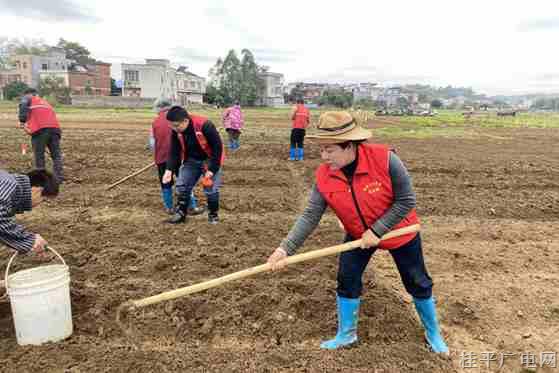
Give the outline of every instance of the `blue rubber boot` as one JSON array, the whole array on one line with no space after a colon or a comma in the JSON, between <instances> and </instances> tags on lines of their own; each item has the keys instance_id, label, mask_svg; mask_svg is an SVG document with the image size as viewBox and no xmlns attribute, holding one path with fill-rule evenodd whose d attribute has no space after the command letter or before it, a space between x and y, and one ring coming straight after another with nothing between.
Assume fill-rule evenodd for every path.
<instances>
[{"instance_id":1,"label":"blue rubber boot","mask_svg":"<svg viewBox=\"0 0 559 373\"><path fill-rule=\"evenodd\" d=\"M172 188L165 188L161 189L161 194L165 209L169 211L173 209L173 192Z\"/></svg>"},{"instance_id":2,"label":"blue rubber boot","mask_svg":"<svg viewBox=\"0 0 559 373\"><path fill-rule=\"evenodd\" d=\"M304 160L304 148L298 148L298 160Z\"/></svg>"},{"instance_id":3,"label":"blue rubber boot","mask_svg":"<svg viewBox=\"0 0 559 373\"><path fill-rule=\"evenodd\" d=\"M449 352L448 348L441 335L437 318L435 304L433 298L431 297L426 299L414 298L414 303L423 325L426 331L425 336L430 347L433 352L438 353L448 354Z\"/></svg>"},{"instance_id":4,"label":"blue rubber boot","mask_svg":"<svg viewBox=\"0 0 559 373\"><path fill-rule=\"evenodd\" d=\"M295 161L296 159L296 148L290 148L290 155L289 160L291 161Z\"/></svg>"},{"instance_id":5,"label":"blue rubber boot","mask_svg":"<svg viewBox=\"0 0 559 373\"><path fill-rule=\"evenodd\" d=\"M359 298L351 299L353 298L345 298L337 296L338 320L338 330L335 338L321 343L320 347L323 349L336 349L342 347L348 346L356 342L357 342L357 329L360 300Z\"/></svg>"}]
</instances>

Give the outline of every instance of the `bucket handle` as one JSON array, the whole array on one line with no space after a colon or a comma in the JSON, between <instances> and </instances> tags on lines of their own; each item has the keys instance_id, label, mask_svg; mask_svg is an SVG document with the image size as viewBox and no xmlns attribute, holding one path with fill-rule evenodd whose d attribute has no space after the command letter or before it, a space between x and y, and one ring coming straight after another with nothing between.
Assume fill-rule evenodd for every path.
<instances>
[{"instance_id":1,"label":"bucket handle","mask_svg":"<svg viewBox=\"0 0 559 373\"><path fill-rule=\"evenodd\" d=\"M15 257L20 253L16 251L12 256L10 259L6 268L5 277L5 286L6 292L1 298L8 294L8 280L9 270L12 263L15 258ZM64 260L60 254L53 248L47 245L46 244L45 249L49 250L52 252L62 261L63 265L67 266L66 262Z\"/></svg>"}]
</instances>

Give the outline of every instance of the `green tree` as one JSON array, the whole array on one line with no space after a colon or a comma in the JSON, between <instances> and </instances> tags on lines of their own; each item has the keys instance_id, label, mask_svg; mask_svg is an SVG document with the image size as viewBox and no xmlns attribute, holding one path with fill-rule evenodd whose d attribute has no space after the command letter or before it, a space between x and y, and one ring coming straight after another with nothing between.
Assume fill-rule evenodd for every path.
<instances>
[{"instance_id":1,"label":"green tree","mask_svg":"<svg viewBox=\"0 0 559 373\"><path fill-rule=\"evenodd\" d=\"M264 83L259 75L259 67L256 63L253 55L251 51L247 49L243 49L241 53L242 54L241 69L241 84L240 101L242 105L246 105L253 106L258 98L258 92L264 88Z\"/></svg>"},{"instance_id":2,"label":"green tree","mask_svg":"<svg viewBox=\"0 0 559 373\"><path fill-rule=\"evenodd\" d=\"M87 64L94 63L97 61L91 57L91 53L88 49L76 42L68 41L60 37L57 47L64 49L66 54L66 58L76 61L79 64Z\"/></svg>"},{"instance_id":3,"label":"green tree","mask_svg":"<svg viewBox=\"0 0 559 373\"><path fill-rule=\"evenodd\" d=\"M6 100L12 100L22 95L25 90L29 88L29 86L23 82L17 81L7 84L3 89L4 96Z\"/></svg>"},{"instance_id":4,"label":"green tree","mask_svg":"<svg viewBox=\"0 0 559 373\"><path fill-rule=\"evenodd\" d=\"M342 90L325 90L323 95L318 98L317 102L320 106L324 105L334 106L342 108L347 108L351 107L353 100L353 95L351 92L347 92Z\"/></svg>"},{"instance_id":5,"label":"green tree","mask_svg":"<svg viewBox=\"0 0 559 373\"><path fill-rule=\"evenodd\" d=\"M219 104L218 101L219 90L212 84L211 83L206 86L206 90L204 96L204 102L210 104Z\"/></svg>"},{"instance_id":6,"label":"green tree","mask_svg":"<svg viewBox=\"0 0 559 373\"><path fill-rule=\"evenodd\" d=\"M442 101L438 99L435 99L431 101L431 107L435 109L438 109L442 108L443 104L443 102Z\"/></svg>"},{"instance_id":7,"label":"green tree","mask_svg":"<svg viewBox=\"0 0 559 373\"><path fill-rule=\"evenodd\" d=\"M224 59L218 58L215 64L209 71L210 80L207 89L211 86L210 91L205 94L206 102L217 104L221 106L229 105L238 100L243 105L251 106L256 104L259 95L265 87L264 82L260 74L267 71L268 67L258 65L252 52L246 48L241 51L242 57L240 61L234 49L230 50Z\"/></svg>"},{"instance_id":8,"label":"green tree","mask_svg":"<svg viewBox=\"0 0 559 373\"><path fill-rule=\"evenodd\" d=\"M122 89L117 87L115 79L111 78L111 90L110 92L111 96L118 96L122 95Z\"/></svg>"},{"instance_id":9,"label":"green tree","mask_svg":"<svg viewBox=\"0 0 559 373\"><path fill-rule=\"evenodd\" d=\"M302 99L304 96L304 90L302 89L302 85L300 82L298 85L297 83L293 89L292 88L288 96L286 101L290 103L295 103L297 99Z\"/></svg>"},{"instance_id":10,"label":"green tree","mask_svg":"<svg viewBox=\"0 0 559 373\"><path fill-rule=\"evenodd\" d=\"M407 109L409 105L409 102L407 98L402 96L400 98L399 96L397 100L398 106L399 108L403 110L403 109Z\"/></svg>"},{"instance_id":11,"label":"green tree","mask_svg":"<svg viewBox=\"0 0 559 373\"><path fill-rule=\"evenodd\" d=\"M243 86L242 77L241 63L233 49L231 49L222 64L220 72L220 81L219 88L221 96L223 97L223 105L229 105L236 101L241 99L241 94Z\"/></svg>"},{"instance_id":12,"label":"green tree","mask_svg":"<svg viewBox=\"0 0 559 373\"><path fill-rule=\"evenodd\" d=\"M52 105L56 105L58 103L62 103L69 104L71 101L70 95L71 91L70 88L65 86L63 78L53 77L47 77L40 80L38 87L38 91L40 96L45 97Z\"/></svg>"}]
</instances>

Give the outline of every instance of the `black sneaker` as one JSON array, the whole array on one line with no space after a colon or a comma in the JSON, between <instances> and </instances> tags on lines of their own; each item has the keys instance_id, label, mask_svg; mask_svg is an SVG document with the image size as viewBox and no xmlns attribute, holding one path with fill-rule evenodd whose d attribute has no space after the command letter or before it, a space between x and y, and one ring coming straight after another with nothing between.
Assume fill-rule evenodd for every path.
<instances>
[{"instance_id":1,"label":"black sneaker","mask_svg":"<svg viewBox=\"0 0 559 373\"><path fill-rule=\"evenodd\" d=\"M182 210L177 210L172 217L167 220L165 220L166 223L173 224L178 224L183 223L186 221L186 217Z\"/></svg>"},{"instance_id":2,"label":"black sneaker","mask_svg":"<svg viewBox=\"0 0 559 373\"><path fill-rule=\"evenodd\" d=\"M219 219L218 215L217 215L212 214L208 215L208 222L213 225L218 224L219 220Z\"/></svg>"}]
</instances>

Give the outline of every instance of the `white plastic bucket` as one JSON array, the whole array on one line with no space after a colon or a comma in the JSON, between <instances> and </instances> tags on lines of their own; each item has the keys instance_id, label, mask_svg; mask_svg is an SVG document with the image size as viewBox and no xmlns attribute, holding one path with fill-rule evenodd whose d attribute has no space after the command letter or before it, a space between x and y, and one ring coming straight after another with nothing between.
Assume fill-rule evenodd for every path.
<instances>
[{"instance_id":1,"label":"white plastic bucket","mask_svg":"<svg viewBox=\"0 0 559 373\"><path fill-rule=\"evenodd\" d=\"M70 280L69 269L62 257L53 249L49 247L48 249L56 254L63 264L48 265L20 271L8 276L10 266L17 253L11 257L6 268L5 279L6 290L10 300L18 345L38 345L48 342L56 342L70 336L73 331L70 297Z\"/></svg>"}]
</instances>

